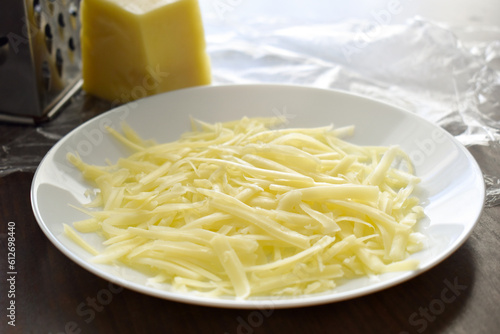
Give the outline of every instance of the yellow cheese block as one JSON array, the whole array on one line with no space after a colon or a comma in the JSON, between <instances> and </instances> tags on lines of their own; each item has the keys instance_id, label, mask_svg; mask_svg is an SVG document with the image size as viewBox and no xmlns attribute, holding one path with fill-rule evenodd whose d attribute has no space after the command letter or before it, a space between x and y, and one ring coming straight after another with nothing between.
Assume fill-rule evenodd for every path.
<instances>
[{"instance_id":1,"label":"yellow cheese block","mask_svg":"<svg viewBox=\"0 0 500 334\"><path fill-rule=\"evenodd\" d=\"M209 84L211 80L209 56L206 54L204 34L198 0L83 0L81 10L82 29L81 33L83 89L88 93L118 103L122 103L158 93L188 87Z\"/></svg>"}]
</instances>

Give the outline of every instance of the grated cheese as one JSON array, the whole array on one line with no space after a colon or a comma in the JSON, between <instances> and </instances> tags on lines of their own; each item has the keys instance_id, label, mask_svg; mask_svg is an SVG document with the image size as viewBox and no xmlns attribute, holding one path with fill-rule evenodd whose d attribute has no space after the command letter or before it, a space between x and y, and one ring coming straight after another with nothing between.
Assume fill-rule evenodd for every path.
<instances>
[{"instance_id":1,"label":"grated cheese","mask_svg":"<svg viewBox=\"0 0 500 334\"><path fill-rule=\"evenodd\" d=\"M133 152L129 157L119 159L116 164L97 166L87 164L78 156L69 153L68 159L93 186L91 201L85 211L91 218L73 224L80 233L98 233L104 237L105 250L99 254L68 226L64 228L69 237L94 255L93 262L113 264L117 262L152 273L151 282L171 284L178 291L193 291L210 296L233 295L242 299L259 295L298 295L321 292L332 289L344 279L393 271L417 269L418 262L406 258L422 248L422 237L414 228L424 214L417 198L411 196L420 179L415 176L408 156L397 146L383 147L358 146L344 141L340 136L353 134L354 127L336 129L332 126L314 128L272 129L283 120L276 118L244 118L236 121L211 124L191 119L193 129L174 142L158 144L142 139L127 124L123 125L123 134L110 128L109 133Z\"/></svg>"}]
</instances>

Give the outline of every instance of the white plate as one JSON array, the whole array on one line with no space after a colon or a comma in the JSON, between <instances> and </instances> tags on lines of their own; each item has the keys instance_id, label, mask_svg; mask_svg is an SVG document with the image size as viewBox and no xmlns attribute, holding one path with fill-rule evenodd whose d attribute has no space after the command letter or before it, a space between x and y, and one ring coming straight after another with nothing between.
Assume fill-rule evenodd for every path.
<instances>
[{"instance_id":1,"label":"white plate","mask_svg":"<svg viewBox=\"0 0 500 334\"><path fill-rule=\"evenodd\" d=\"M127 288L157 297L183 302L211 306L237 308L279 308L305 306L345 300L384 289L412 278L442 261L456 250L469 236L481 213L484 200L484 185L481 171L473 158L466 149L444 130L411 113L377 101L343 92L295 86L273 85L236 85L232 86L209 86L186 89L150 97L109 111L85 123L67 135L54 146L42 161L34 177L31 193L33 211L40 227L53 244L69 258L96 275ZM87 202L84 193L88 186L75 168L66 161L66 153L78 151L87 163L105 164L105 158L112 161L129 154L104 131L104 126L109 125L118 128L121 121L127 121L141 136L161 142L175 140L190 127L189 115L209 122L239 119L244 116L286 116L290 127L297 126L303 127L322 126L333 123L337 126L356 125L355 135L348 141L363 145L384 145L399 144L414 160L417 175L422 179L417 194L423 201L426 217L419 226L420 231L428 236L428 248L411 256L421 261L420 270L380 275L376 278L362 278L350 281L334 290L319 294L285 298L259 298L244 300L229 298L210 298L147 286L145 276L130 269L114 266L98 265L88 262L89 255L64 235L62 224L84 219L85 215L72 208L68 204L80 205ZM86 234L82 236L99 250L101 240L97 236Z\"/></svg>"}]
</instances>

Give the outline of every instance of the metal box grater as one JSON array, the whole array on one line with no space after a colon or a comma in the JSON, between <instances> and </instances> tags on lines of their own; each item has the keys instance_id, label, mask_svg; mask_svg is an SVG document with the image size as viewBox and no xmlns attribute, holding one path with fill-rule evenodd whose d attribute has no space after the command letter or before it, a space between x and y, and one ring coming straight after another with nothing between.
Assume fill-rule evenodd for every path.
<instances>
[{"instance_id":1,"label":"metal box grater","mask_svg":"<svg viewBox=\"0 0 500 334\"><path fill-rule=\"evenodd\" d=\"M81 87L80 28L79 16L80 0L0 0L0 121L34 123L49 119L59 111L67 100Z\"/></svg>"}]
</instances>

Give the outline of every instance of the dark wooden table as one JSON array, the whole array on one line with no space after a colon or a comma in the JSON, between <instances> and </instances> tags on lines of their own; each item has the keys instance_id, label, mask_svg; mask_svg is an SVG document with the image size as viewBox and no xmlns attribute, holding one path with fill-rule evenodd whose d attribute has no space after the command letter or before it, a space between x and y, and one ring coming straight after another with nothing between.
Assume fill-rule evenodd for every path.
<instances>
[{"instance_id":1,"label":"dark wooden table","mask_svg":"<svg viewBox=\"0 0 500 334\"><path fill-rule=\"evenodd\" d=\"M465 333L496 333L500 328L500 207L486 208L471 236L459 250L433 269L403 284L357 299L313 307L291 309L239 310L195 306L154 298L113 285L81 268L57 250L43 234L33 215L29 196L33 171L12 173L0 178L0 246L2 257L0 261L0 333L251 333ZM107 109L106 104L79 94L58 118L40 128L0 124L0 144L11 143L13 138L49 128L67 132L66 125L72 122L81 122ZM15 229L15 276L9 275L8 261L9 233ZM496 163L495 157L488 157L478 150L472 152L481 164ZM15 300L15 327L8 325L10 310L9 300ZM52 145L48 143L30 148L42 156ZM9 291L16 294L7 298Z\"/></svg>"}]
</instances>

